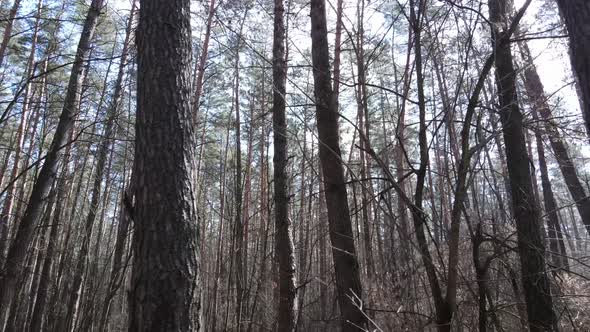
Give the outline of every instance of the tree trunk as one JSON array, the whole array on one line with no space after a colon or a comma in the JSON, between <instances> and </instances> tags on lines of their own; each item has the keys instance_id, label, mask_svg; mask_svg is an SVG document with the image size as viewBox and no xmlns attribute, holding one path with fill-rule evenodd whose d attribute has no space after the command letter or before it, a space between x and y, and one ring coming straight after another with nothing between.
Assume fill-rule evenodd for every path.
<instances>
[{"instance_id":1,"label":"tree trunk","mask_svg":"<svg viewBox=\"0 0 590 332\"><path fill-rule=\"evenodd\" d=\"M319 153L323 174L328 215L329 230L335 269L338 298L341 314L342 331L353 331L366 328L367 324L367 319L361 308L362 292L358 257L356 251L353 235L340 148L337 104L332 88L330 72L327 32L325 0L311 0L311 22L312 56L317 125L320 144Z\"/></svg>"},{"instance_id":2,"label":"tree trunk","mask_svg":"<svg viewBox=\"0 0 590 332\"><path fill-rule=\"evenodd\" d=\"M527 310L529 327L530 331L551 331L555 329L556 319L553 310L549 280L547 275L544 255L545 250L541 228L541 222L538 207L534 197L531 174L525 140L523 125L523 117L518 105L518 99L516 89L516 72L514 68L510 43L511 28L506 27L509 6L505 0L489 0L490 20L494 23L492 33L492 43L495 55L496 81L499 100L500 114L505 144L506 157L512 193L512 206L517 229L518 243L522 273L522 279Z\"/></svg>"},{"instance_id":3,"label":"tree trunk","mask_svg":"<svg viewBox=\"0 0 590 332\"><path fill-rule=\"evenodd\" d=\"M203 85L205 70L206 63L208 58L208 54L209 44L211 34L211 30L216 9L215 0L210 0L204 38L201 51L199 57L197 64L196 80L194 84L195 88L195 92L193 100L193 117L196 125L198 122L198 112L200 108L200 100L203 89Z\"/></svg>"},{"instance_id":4,"label":"tree trunk","mask_svg":"<svg viewBox=\"0 0 590 332\"><path fill-rule=\"evenodd\" d=\"M220 158L220 165L219 163L220 175L220 189L219 193L220 199L220 215L219 219L216 254L213 291L212 317L211 330L216 332L217 316L217 302L218 296L217 296L221 275L221 271L223 262L224 238L225 204L226 178L229 141L229 126L227 132L225 139L225 153Z\"/></svg>"},{"instance_id":5,"label":"tree trunk","mask_svg":"<svg viewBox=\"0 0 590 332\"><path fill-rule=\"evenodd\" d=\"M60 235L58 232L60 224L65 224L66 217L63 211L68 201L68 187L71 183L69 178L72 176L69 163L71 155L71 145L68 145L64 154L64 160L61 167L61 177L57 179L56 187L57 195L55 211L53 216L52 227L57 228L54 237L54 241L50 239L50 243L57 242L52 246L57 247L57 251L62 253L50 258L50 260L47 264L47 277L50 277L53 270L55 275L54 290L49 299L42 299L47 303L58 303L50 309L47 314L47 325L50 330L57 328L56 324L62 312L62 308L66 298L60 295L60 291L63 287L65 293L64 281L62 277L65 269L69 245L73 228L71 222L65 234L61 248L58 244ZM39 315L43 315L43 311L47 308L40 307ZM39 293L38 297L43 295ZM60 301L59 299L64 299L64 301ZM54 259L55 263L51 264ZM61 227L65 231L65 227ZM45 292L49 293L49 289ZM41 320L40 324L44 324Z\"/></svg>"},{"instance_id":6,"label":"tree trunk","mask_svg":"<svg viewBox=\"0 0 590 332\"><path fill-rule=\"evenodd\" d=\"M129 225L133 218L133 189L129 188L124 192L122 196L117 227L117 231L113 256L113 261L109 281L107 284L107 292L101 311L98 332L105 331L111 307L112 300L114 297L122 282L126 268L123 260L126 240L128 236ZM130 184L134 182L134 178L131 174Z\"/></svg>"},{"instance_id":7,"label":"tree trunk","mask_svg":"<svg viewBox=\"0 0 590 332\"><path fill-rule=\"evenodd\" d=\"M522 51L524 59L529 64L524 71L524 84L526 92L534 106L544 121L545 128L548 134L549 142L551 146L567 187L572 197L588 233L590 234L590 197L587 196L583 185L576 171L573 161L570 157L566 143L552 121L551 107L548 103L544 88L536 69L529 49L527 43L521 42L519 45Z\"/></svg>"},{"instance_id":8,"label":"tree trunk","mask_svg":"<svg viewBox=\"0 0 590 332\"><path fill-rule=\"evenodd\" d=\"M406 164L404 152L406 141L406 99L410 91L410 84L412 72L411 69L411 59L413 43L413 29L409 28L408 34L405 67L403 75L403 83L402 92L404 99L400 101L399 95L396 99L396 107L398 110L398 115L395 133L397 143L394 148L395 178L398 183L399 181L400 190L405 193L407 186L405 182L405 170ZM401 273L404 275L411 270L410 263L412 248L409 244L411 237L409 227L409 220L407 210L407 204L398 196L396 208L399 220L398 235L400 240L401 252L400 259L403 265ZM392 232L392 240L396 232ZM397 85L398 79L396 76L395 80ZM391 55L394 56L394 51Z\"/></svg>"},{"instance_id":9,"label":"tree trunk","mask_svg":"<svg viewBox=\"0 0 590 332\"><path fill-rule=\"evenodd\" d=\"M54 259L54 253L59 233L58 234L59 227L52 221L49 226L49 236L39 282L29 327L29 331L41 331L43 326L45 308L47 301L47 294L49 290L50 280L52 273L52 262ZM54 193L57 198L58 205L63 194ZM65 177L67 172L67 167L62 167L62 176ZM44 62L44 68L46 68L47 62L47 57ZM63 184L61 187L58 180L57 188L63 188ZM47 210L52 206L51 201L48 205ZM60 209L56 208L54 214L58 213Z\"/></svg>"},{"instance_id":10,"label":"tree trunk","mask_svg":"<svg viewBox=\"0 0 590 332\"><path fill-rule=\"evenodd\" d=\"M2 40L0 44L0 66L4 65L4 61L6 56L6 51L12 34L12 30L16 15L18 11L20 6L21 0L15 0L11 8L7 22L7 24L4 31Z\"/></svg>"},{"instance_id":11,"label":"tree trunk","mask_svg":"<svg viewBox=\"0 0 590 332\"><path fill-rule=\"evenodd\" d=\"M318 246L319 256L319 273L323 280L320 284L319 288L320 318L325 331L327 328L327 313L330 312L328 304L330 299L328 285L326 281L332 279L328 271L328 259L327 255L328 249L328 240L326 237L328 234L327 205L326 207L325 191L321 164L318 170L319 191L318 198L319 202L318 202L319 242Z\"/></svg>"},{"instance_id":12,"label":"tree trunk","mask_svg":"<svg viewBox=\"0 0 590 332\"><path fill-rule=\"evenodd\" d=\"M417 81L417 89L419 101L419 125L418 140L420 159L419 167L416 172L416 182L414 194L414 204L410 207L419 249L423 263L425 267L435 306L436 316L436 321L439 331L450 331L453 309L447 301L443 297L440 283L436 274L436 268L426 240L425 227L427 227L427 217L423 207L425 183L425 177L429 162L429 157L427 137L426 114L426 103L424 91L424 81L421 34L422 29L420 25L422 21L423 2L419 0L417 9L414 0L410 0L410 26L414 34L415 62Z\"/></svg>"},{"instance_id":13,"label":"tree trunk","mask_svg":"<svg viewBox=\"0 0 590 332\"><path fill-rule=\"evenodd\" d=\"M200 329L200 289L199 276L200 266L197 255L199 236L197 228L197 215L193 191L193 163L195 151L190 102L190 63L191 55L190 0L175 0L165 2L141 1L137 37L138 59L138 88L134 172L136 177L135 188L136 199L133 250L134 259L129 314L129 329L135 331L191 331Z\"/></svg>"},{"instance_id":14,"label":"tree trunk","mask_svg":"<svg viewBox=\"0 0 590 332\"><path fill-rule=\"evenodd\" d=\"M131 257L131 252L127 248L128 238L130 238L129 231L129 226L134 216L133 202L134 196L133 186L130 185L135 183L135 178L131 168L128 172L130 158L128 156L128 143L125 143L125 153L123 159L124 164L122 193L119 198L118 220L117 225L112 263L109 278L106 287L106 294L103 302L98 308L100 311L98 332L103 332L108 326L108 321L111 310L111 306L114 299L125 278L128 263ZM130 129L131 121L129 121L125 132L129 133ZM130 180L126 182L128 175ZM131 115L132 114L128 114L128 120ZM110 229L114 228L113 224Z\"/></svg>"},{"instance_id":15,"label":"tree trunk","mask_svg":"<svg viewBox=\"0 0 590 332\"><path fill-rule=\"evenodd\" d=\"M556 0L562 16L565 22L570 40L570 54L573 72L576 77L581 95L582 103L582 111L588 135L590 136L590 60L590 43L587 41L590 40L590 22L588 19L590 16L590 2L586 0Z\"/></svg>"},{"instance_id":16,"label":"tree trunk","mask_svg":"<svg viewBox=\"0 0 590 332\"><path fill-rule=\"evenodd\" d=\"M338 104L338 100L340 83L340 75L341 53L341 46L342 30L343 0L337 0L336 15L335 41L334 44L333 77L333 91L336 101L335 103Z\"/></svg>"},{"instance_id":17,"label":"tree trunk","mask_svg":"<svg viewBox=\"0 0 590 332\"><path fill-rule=\"evenodd\" d=\"M558 209L549 176L548 170L541 133L536 129L535 134L539 163L539 167L541 175L541 184L543 192L543 198L545 209L545 213L547 217L548 233L548 239L550 251L549 256L553 265L559 268L569 269L567 254L563 238L563 234L557 213ZM535 110L533 107L533 119L537 121L537 115Z\"/></svg>"},{"instance_id":18,"label":"tree trunk","mask_svg":"<svg viewBox=\"0 0 590 332\"><path fill-rule=\"evenodd\" d=\"M293 241L291 234L291 223L288 215L289 205L289 199L288 176L287 172L288 156L286 109L286 94L287 64L285 56L285 38L284 7L283 0L274 0L273 68L273 106L272 110L274 141L274 155L273 159L274 171L274 193L276 242L275 248L278 259L279 298L278 319L278 331L290 332L295 330L296 319L295 290L295 263Z\"/></svg>"},{"instance_id":19,"label":"tree trunk","mask_svg":"<svg viewBox=\"0 0 590 332\"><path fill-rule=\"evenodd\" d=\"M46 199L56 176L58 163L61 154L60 152L64 145L68 144L67 137L73 126L80 98L85 66L90 50L91 43L103 4L103 0L93 0L87 15L80 38L65 97L63 109L50 147L42 167L33 186L26 210L20 223L14 240L9 249L4 267L6 272L0 283L0 298L2 302L2 308L9 308L14 295L16 283L21 273L28 248L32 241L34 231L40 219Z\"/></svg>"},{"instance_id":20,"label":"tree trunk","mask_svg":"<svg viewBox=\"0 0 590 332\"><path fill-rule=\"evenodd\" d=\"M374 273L373 248L372 244L371 227L373 221L371 218L371 210L373 198L372 182L370 172L370 162L366 155L365 150L366 150L364 140L360 140L359 156L361 168L361 178L359 183L361 188L362 231L363 235L364 252L366 274L370 285L372 284ZM370 125L369 120L368 97L366 83L366 68L364 52L364 10L365 2L362 0L357 5L357 19L358 31L356 41L356 49L357 81L356 98L359 123L358 128L370 143ZM370 303L370 288L368 294Z\"/></svg>"},{"instance_id":21,"label":"tree trunk","mask_svg":"<svg viewBox=\"0 0 590 332\"><path fill-rule=\"evenodd\" d=\"M240 90L240 52L242 40L242 32L247 13L245 9L244 15L241 21L235 48L234 79L233 93L235 117L235 172L234 195L235 202L234 235L234 249L231 255L235 262L236 294L236 328L237 332L242 332L242 316L244 309L246 275L245 270L244 259L245 259L243 250L244 246L242 213L243 203L242 162L241 135Z\"/></svg>"},{"instance_id":22,"label":"tree trunk","mask_svg":"<svg viewBox=\"0 0 590 332\"><path fill-rule=\"evenodd\" d=\"M37 300L36 300L43 282L43 276L42 274L49 250L48 250L50 246L54 246L50 242L46 241L48 234L51 241L51 232L54 228L51 224L51 216L54 209L56 194L54 189L49 195L50 195L48 200L43 223L43 226L47 228L41 230L39 245L41 247L39 253L36 264L34 276L37 281L36 286L32 287L28 293L29 299L27 314L25 320L20 323L22 324L14 328L18 331L41 331L40 326L35 330L33 326L28 323L33 322L33 314ZM42 250L44 246L46 250Z\"/></svg>"},{"instance_id":23,"label":"tree trunk","mask_svg":"<svg viewBox=\"0 0 590 332\"><path fill-rule=\"evenodd\" d=\"M126 32L126 37L124 42L117 76L112 97L110 103L107 107L105 128L102 134L102 140L99 145L98 149L93 183L91 189L89 211L85 219L81 242L81 247L75 265L71 295L68 302L68 312L65 329L70 330L75 327L75 322L77 303L80 298L81 290L87 263L94 223L99 209L99 205L107 160L112 143L115 121L119 111L123 93L123 84L127 64L129 44L131 36L131 30L135 8L135 1L131 9Z\"/></svg>"},{"instance_id":24,"label":"tree trunk","mask_svg":"<svg viewBox=\"0 0 590 332\"><path fill-rule=\"evenodd\" d=\"M0 266L4 263L4 256L5 250L9 241L9 222L14 211L17 211L13 207L17 190L17 177L21 168L21 160L22 158L27 125L29 121L29 110L31 105L32 91L32 83L30 79L34 72L35 56L37 49L37 41L41 18L42 0L37 3L37 9L35 25L31 43L31 50L28 57L24 79L26 81L20 120L16 135L13 164L12 169L8 178L9 183L6 190L7 193L0 214ZM2 63L2 47L0 44L0 67ZM20 0L15 1L16 7ZM23 179L22 184L26 183ZM7 26L5 33L9 28ZM9 27L11 23L9 20Z\"/></svg>"}]
</instances>

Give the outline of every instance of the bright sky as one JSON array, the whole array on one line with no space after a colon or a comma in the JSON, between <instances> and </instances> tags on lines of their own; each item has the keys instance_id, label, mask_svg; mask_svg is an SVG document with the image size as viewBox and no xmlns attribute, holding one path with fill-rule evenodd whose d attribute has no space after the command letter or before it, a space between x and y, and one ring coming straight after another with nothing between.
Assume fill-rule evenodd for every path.
<instances>
[{"instance_id":1,"label":"bright sky","mask_svg":"<svg viewBox=\"0 0 590 332\"><path fill-rule=\"evenodd\" d=\"M131 1L133 0L109 0L108 3L108 4L114 8L124 10L129 10L131 7Z\"/></svg>"},{"instance_id":2,"label":"bright sky","mask_svg":"<svg viewBox=\"0 0 590 332\"><path fill-rule=\"evenodd\" d=\"M527 42L533 53L537 69L545 87L546 93L552 96L551 103L557 103L570 113L580 115L579 106L576 94L573 85L567 86L565 85L572 81L568 53L563 39L558 40L552 39L540 39ZM530 31L536 31L543 30L546 22L537 18L542 1L532 1L523 20L524 25L530 28ZM290 33L291 41L296 45L305 47L310 43L307 33L295 33ZM108 0L109 5L117 10L130 10L132 0ZM367 24L366 29L369 30L382 28L383 17L371 17L371 24ZM354 12L356 8L353 0L345 0L347 10L351 12L346 14L349 18L355 16ZM514 0L515 6L518 10L524 4L525 0ZM328 7L328 14L332 20L335 13ZM296 30L305 30L307 27L292 27ZM272 33L272 27L269 25L269 33Z\"/></svg>"},{"instance_id":3,"label":"bright sky","mask_svg":"<svg viewBox=\"0 0 590 332\"><path fill-rule=\"evenodd\" d=\"M535 40L528 42L535 57L535 62L540 75L547 91L546 92L550 94L563 88L564 84L568 81L570 77L569 60L565 49L560 45L550 39L544 40ZM539 11L540 1L533 1L528 10L523 21L534 30L541 28L539 22L536 22L535 17ZM573 88L566 88L557 95L563 98L564 106L569 109L578 109L577 98ZM119 10L130 10L132 0L109 0L109 5ZM525 0L514 0L516 8L520 8L524 4Z\"/></svg>"},{"instance_id":4,"label":"bright sky","mask_svg":"<svg viewBox=\"0 0 590 332\"><path fill-rule=\"evenodd\" d=\"M563 104L564 108L579 113L579 106L576 93L573 86L563 88L563 86L571 81L571 72L567 50L564 46L563 39L558 41L554 39L537 39L528 42L534 57L537 69L545 87L546 93L550 95L555 92L560 91L555 96L563 98ZM541 1L533 1L528 9L523 22L530 27L532 31L542 30L545 22L539 21L536 17L540 10ZM515 0L515 7L520 9L526 0Z\"/></svg>"}]
</instances>

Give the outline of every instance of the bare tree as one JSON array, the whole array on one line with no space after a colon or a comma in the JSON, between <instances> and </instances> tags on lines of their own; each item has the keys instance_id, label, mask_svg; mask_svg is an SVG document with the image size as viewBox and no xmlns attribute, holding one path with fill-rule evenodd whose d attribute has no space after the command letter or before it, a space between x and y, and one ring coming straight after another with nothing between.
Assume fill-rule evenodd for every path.
<instances>
[{"instance_id":1,"label":"bare tree","mask_svg":"<svg viewBox=\"0 0 590 332\"><path fill-rule=\"evenodd\" d=\"M293 241L291 234L289 214L289 197L287 167L288 161L287 127L286 116L286 94L287 64L285 56L285 38L284 7L283 0L274 0L273 71L273 117L274 151L273 161L274 169L274 193L276 241L276 251L278 259L279 287L278 330L288 332L295 331L296 315L295 294L295 263Z\"/></svg>"},{"instance_id":2,"label":"bare tree","mask_svg":"<svg viewBox=\"0 0 590 332\"><path fill-rule=\"evenodd\" d=\"M531 174L525 140L523 124L523 116L519 107L516 89L516 77L517 73L514 68L510 42L510 37L515 28L513 25L508 26L506 20L510 8L508 2L504 0L489 0L490 21L495 23L492 30L492 43L495 55L496 80L499 102L499 109L505 144L506 157L512 193L512 207L517 230L518 244L522 273L522 280L527 308L528 323L530 331L551 331L556 328L556 319L553 309L549 279L546 273L545 250L538 206L533 191Z\"/></svg>"},{"instance_id":3,"label":"bare tree","mask_svg":"<svg viewBox=\"0 0 590 332\"><path fill-rule=\"evenodd\" d=\"M316 117L319 139L319 153L323 176L328 215L329 229L336 279L336 284L341 315L342 331L354 331L365 328L368 320L362 310L362 289L360 278L359 260L356 252L348 203L339 139L339 127L338 123L339 115L335 96L332 89L330 70L325 4L325 0L311 0L311 21L312 59L314 79L314 92L316 108Z\"/></svg>"}]
</instances>

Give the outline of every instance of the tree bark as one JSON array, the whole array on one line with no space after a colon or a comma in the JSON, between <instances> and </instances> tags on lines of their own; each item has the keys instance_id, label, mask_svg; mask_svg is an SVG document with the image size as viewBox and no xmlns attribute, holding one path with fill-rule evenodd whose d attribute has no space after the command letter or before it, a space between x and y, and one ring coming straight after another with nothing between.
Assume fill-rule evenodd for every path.
<instances>
[{"instance_id":1,"label":"tree bark","mask_svg":"<svg viewBox=\"0 0 590 332\"><path fill-rule=\"evenodd\" d=\"M329 231L333 254L339 307L340 305L342 331L356 331L367 327L367 319L361 308L362 294L358 256L356 252L348 203L339 139L338 110L335 96L332 89L330 70L327 31L325 0L311 0L311 24L312 56L317 125L319 138L319 153L323 174L328 215Z\"/></svg>"},{"instance_id":2,"label":"tree bark","mask_svg":"<svg viewBox=\"0 0 590 332\"><path fill-rule=\"evenodd\" d=\"M195 151L190 101L190 67L191 53L190 0L178 0L161 2L141 0L137 36L138 60L136 135L136 146L134 163L136 204L135 209L133 248L134 260L129 312L129 329L133 331L198 331L200 327L200 292L199 275L197 214L193 191L193 167Z\"/></svg>"},{"instance_id":3,"label":"tree bark","mask_svg":"<svg viewBox=\"0 0 590 332\"><path fill-rule=\"evenodd\" d=\"M37 289L36 298L31 317L29 331L41 331L43 325L45 308L47 301L47 294L49 290L50 280L52 273L52 262L54 258L55 245L57 241L59 226L52 222L48 227L49 236L40 276L39 284ZM57 213L59 209L56 208L54 213ZM52 204L48 203L48 210ZM62 195L53 194L62 198ZM65 171L61 176L66 176ZM60 187L58 184L56 188Z\"/></svg>"},{"instance_id":4,"label":"tree bark","mask_svg":"<svg viewBox=\"0 0 590 332\"><path fill-rule=\"evenodd\" d=\"M221 272L223 260L224 242L225 203L226 187L227 162L229 149L228 150L229 142L229 126L225 138L225 153L220 156L219 170L220 170L219 186L220 190L219 192L220 202L219 213L220 215L219 220L217 242L215 268L214 274L215 272L212 299L213 297L211 326L212 326L211 330L215 331L217 322L217 305L218 295L217 297L221 276Z\"/></svg>"},{"instance_id":5,"label":"tree bark","mask_svg":"<svg viewBox=\"0 0 590 332\"><path fill-rule=\"evenodd\" d=\"M245 289L246 279L244 250L243 223L242 213L243 203L242 163L241 134L240 86L240 52L242 41L242 34L245 20L248 11L245 9L241 22L235 48L233 97L235 116L235 121L234 125L235 131L235 174L234 193L235 207L234 230L232 259L235 259L236 297L236 331L242 332L242 315L244 311Z\"/></svg>"},{"instance_id":6,"label":"tree bark","mask_svg":"<svg viewBox=\"0 0 590 332\"><path fill-rule=\"evenodd\" d=\"M274 193L276 242L275 248L278 259L279 298L278 319L278 331L290 332L295 330L296 321L295 282L295 262L293 240L291 234L291 222L288 215L289 209L289 194L287 169L288 159L287 127L286 112L286 99L287 61L285 57L285 38L284 7L283 0L274 0L273 71L273 121L274 153L273 159L274 173Z\"/></svg>"},{"instance_id":7,"label":"tree bark","mask_svg":"<svg viewBox=\"0 0 590 332\"><path fill-rule=\"evenodd\" d=\"M496 80L505 147L507 164L512 192L512 202L514 217L517 229L518 246L522 271L522 280L528 317L529 331L553 331L556 327L556 319L552 306L552 300L549 279L546 273L545 256L545 250L541 228L541 222L538 207L533 191L531 173L525 140L523 125L523 116L519 108L516 87L516 72L514 68L510 42L511 29L506 27L508 14L508 3L504 0L489 0L490 20L493 24L492 33L492 44L495 56Z\"/></svg>"},{"instance_id":8,"label":"tree bark","mask_svg":"<svg viewBox=\"0 0 590 332\"><path fill-rule=\"evenodd\" d=\"M359 156L361 168L361 183L360 181L361 193L362 227L364 250L364 260L367 278L369 279L369 284L371 286L375 271L374 265L371 226L374 220L371 219L371 210L374 193L372 189L372 185L370 167L370 161L365 152L366 149L364 140L360 140ZM366 70L364 46L364 18L365 2L362 0L357 4L357 22L358 28L355 53L357 72L357 82L356 97L358 117L358 129L365 135L366 140L370 142L370 128L368 102L368 96L366 84ZM368 289L369 300L370 302L370 289Z\"/></svg>"},{"instance_id":9,"label":"tree bark","mask_svg":"<svg viewBox=\"0 0 590 332\"><path fill-rule=\"evenodd\" d=\"M543 192L543 198L545 209L545 213L547 217L548 233L548 239L550 251L549 256L553 265L559 268L569 269L567 254L563 238L563 233L561 229L561 225L559 221L557 204L554 195L549 175L541 133L537 130L535 134L539 163L539 167L541 175L541 184ZM534 120L537 120L537 115L535 109L532 110Z\"/></svg>"},{"instance_id":10,"label":"tree bark","mask_svg":"<svg viewBox=\"0 0 590 332\"><path fill-rule=\"evenodd\" d=\"M419 101L419 129L418 134L419 156L419 167L416 172L416 181L414 195L414 205L411 206L411 212L418 245L422 260L425 267L435 306L436 316L436 322L438 331L450 331L453 312L453 308L443 296L433 259L426 238L427 216L423 207L425 183L425 178L429 162L429 156L427 136L426 113L426 102L424 90L424 81L421 34L421 26L424 1L419 0L417 6L414 0L410 0L409 4L410 8L410 27L413 31L414 36L415 62L417 81L417 89Z\"/></svg>"},{"instance_id":11,"label":"tree bark","mask_svg":"<svg viewBox=\"0 0 590 332\"><path fill-rule=\"evenodd\" d=\"M11 172L8 178L9 183L6 190L7 194L0 213L0 266L4 263L4 255L9 239L8 235L9 231L9 222L12 215L16 215L13 211L19 212L14 207L14 203L18 185L17 177L21 169L21 162L27 128L29 121L29 111L31 107L32 91L32 83L29 78L33 75L34 71L35 57L37 49L37 43L40 26L42 6L42 1L39 1L37 5L36 19L31 44L31 48L27 62L24 79L26 81L20 120L16 135L14 151L14 158ZM0 67L2 60L1 55L2 50L0 45ZM26 169L26 162L24 162L22 169ZM24 191L25 190L21 190L21 195ZM26 182L21 180L23 184Z\"/></svg>"},{"instance_id":12,"label":"tree bark","mask_svg":"<svg viewBox=\"0 0 590 332\"><path fill-rule=\"evenodd\" d=\"M558 6L567 28L570 41L570 54L573 72L577 80L582 101L582 111L585 122L587 133L590 137L590 43L587 41L590 40L590 22L588 19L590 16L590 3L586 0L556 0Z\"/></svg>"},{"instance_id":13,"label":"tree bark","mask_svg":"<svg viewBox=\"0 0 590 332\"><path fill-rule=\"evenodd\" d=\"M551 108L547 100L543 85L535 67L532 56L527 44L523 42L518 44L522 51L524 59L529 64L524 70L524 82L525 90L532 103L532 106L537 110L544 122L544 127L548 134L549 141L569 192L572 197L588 233L590 234L590 197L586 195L586 191L577 173L573 161L569 155L567 145L562 136L555 126L552 119Z\"/></svg>"}]
</instances>

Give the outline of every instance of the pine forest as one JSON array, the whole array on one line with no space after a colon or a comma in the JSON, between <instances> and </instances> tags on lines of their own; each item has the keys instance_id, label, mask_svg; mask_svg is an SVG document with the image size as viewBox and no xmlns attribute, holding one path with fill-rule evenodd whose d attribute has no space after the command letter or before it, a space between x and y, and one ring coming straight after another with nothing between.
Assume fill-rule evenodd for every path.
<instances>
[{"instance_id":1,"label":"pine forest","mask_svg":"<svg viewBox=\"0 0 590 332\"><path fill-rule=\"evenodd\" d=\"M528 332L590 331L590 0L0 0L0 332L95 332L118 331L147 332L388 332L405 331L468 332Z\"/></svg>"}]
</instances>

